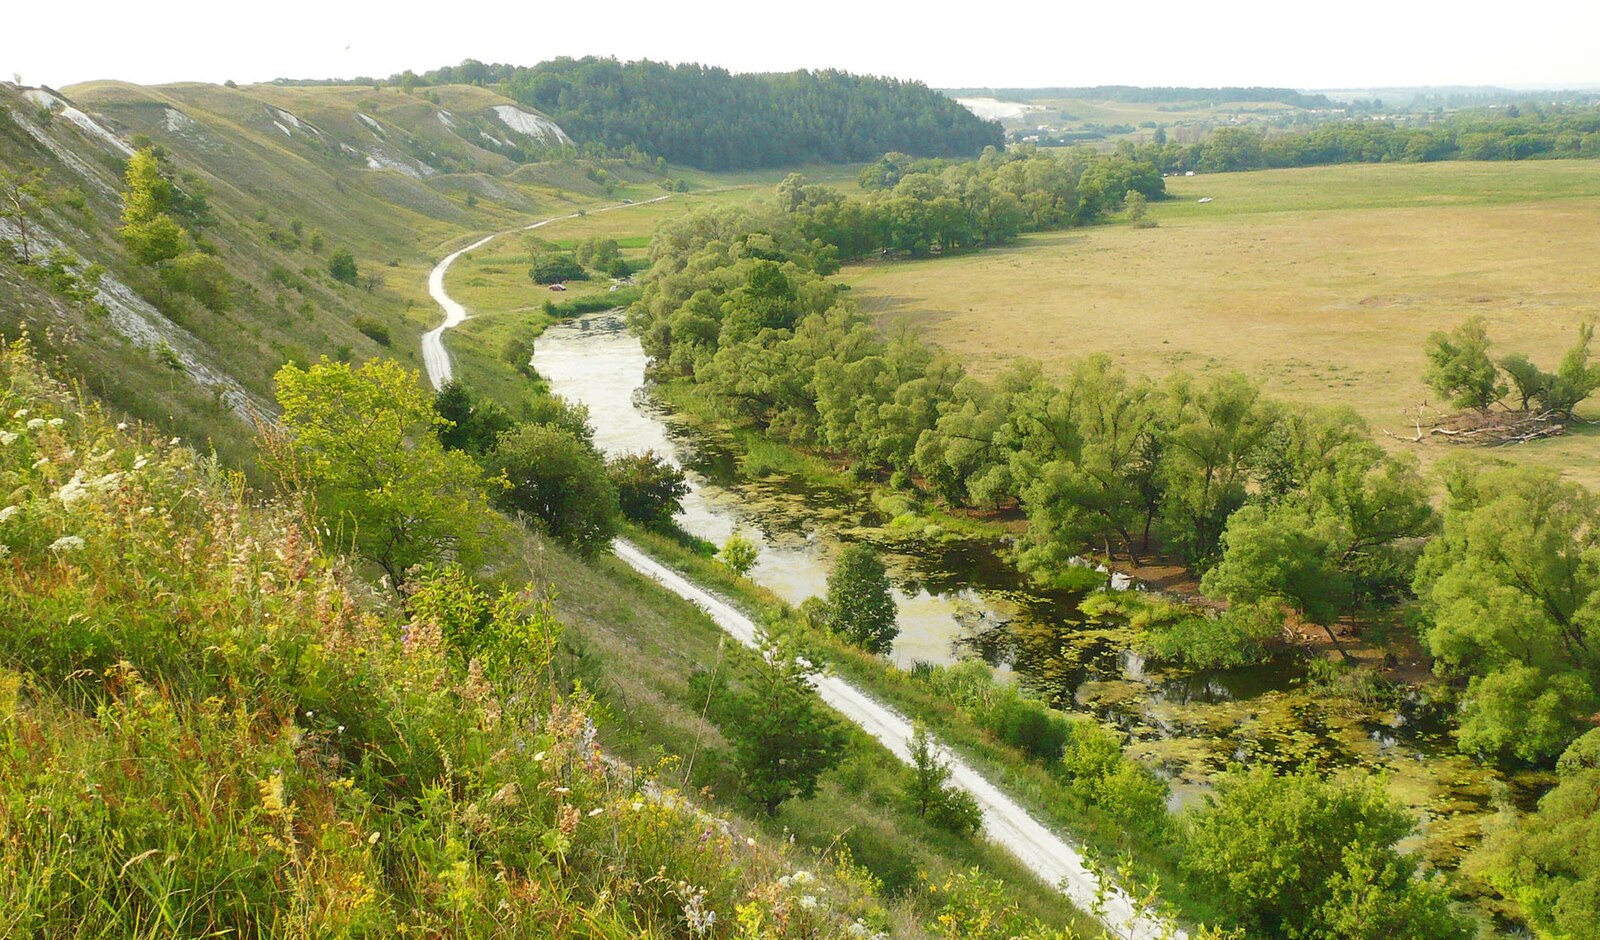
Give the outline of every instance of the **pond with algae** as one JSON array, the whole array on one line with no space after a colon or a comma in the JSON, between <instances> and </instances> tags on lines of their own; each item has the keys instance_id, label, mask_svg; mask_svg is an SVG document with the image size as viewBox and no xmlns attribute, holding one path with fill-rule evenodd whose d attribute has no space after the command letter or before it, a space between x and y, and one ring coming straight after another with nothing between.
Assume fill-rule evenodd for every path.
<instances>
[{"instance_id":1,"label":"pond with algae","mask_svg":"<svg viewBox=\"0 0 1600 940\"><path fill-rule=\"evenodd\" d=\"M1374 698L1352 696L1315 677L1303 658L1289 657L1261 666L1230 670L1183 670L1156 667L1137 655L1128 627L1088 621L1076 607L1082 595L1037 589L1016 572L999 540L908 536L859 489L821 486L782 473L746 473L734 440L677 418L651 397L645 377L646 356L618 313L610 312L555 324L538 338L533 364L557 394L588 406L597 444L609 454L652 449L683 466L693 486L678 521L686 531L719 545L736 530L757 542L761 555L750 577L793 604L823 593L832 558L847 541L869 540L882 552L895 585L901 631L890 658L904 669L916 662L947 664L973 657L1065 710L1088 711L1128 732L1130 752L1170 779L1174 807L1198 797L1214 775L1234 763L1266 762L1286 770L1309 764L1323 772L1356 767L1385 774L1391 792L1419 815L1419 834L1412 840L1436 866L1453 867L1476 842L1502 797L1526 809L1547 782L1538 774L1507 775L1476 763L1455 750L1448 706L1432 702L1423 689Z\"/></svg>"}]
</instances>

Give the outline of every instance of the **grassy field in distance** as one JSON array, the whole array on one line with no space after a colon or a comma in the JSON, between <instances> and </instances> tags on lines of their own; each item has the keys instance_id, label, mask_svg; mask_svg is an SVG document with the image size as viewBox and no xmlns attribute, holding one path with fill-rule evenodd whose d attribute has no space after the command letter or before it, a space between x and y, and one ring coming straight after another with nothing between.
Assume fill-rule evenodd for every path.
<instances>
[{"instance_id":1,"label":"grassy field in distance","mask_svg":"<svg viewBox=\"0 0 1600 940\"><path fill-rule=\"evenodd\" d=\"M1270 392L1290 400L1351 407L1362 413L1382 439L1429 462L1466 449L1439 443L1418 446L1381 437L1384 428L1408 434L1403 409L1437 399L1423 384L1424 339L1470 315L1483 315L1489 322L1496 355L1527 352L1542 368L1553 369L1585 318L1600 315L1600 162L1442 163L1416 165L1358 165L1174 178L1167 181L1172 199L1151 205L1158 227L1139 229L1125 223L1023 237L1014 247L954 258L896 261L850 267L843 273L863 307L889 330L908 323L929 341L954 353L976 374L992 376L1011 359L1031 356L1058 373L1078 356L1103 351L1132 372L1156 376L1234 368L1265 381ZM1496 456L1563 468L1570 477L1600 488L1600 426L1580 427L1562 438L1491 452ZM1600 418L1600 406L1591 401L1583 414Z\"/></svg>"}]
</instances>

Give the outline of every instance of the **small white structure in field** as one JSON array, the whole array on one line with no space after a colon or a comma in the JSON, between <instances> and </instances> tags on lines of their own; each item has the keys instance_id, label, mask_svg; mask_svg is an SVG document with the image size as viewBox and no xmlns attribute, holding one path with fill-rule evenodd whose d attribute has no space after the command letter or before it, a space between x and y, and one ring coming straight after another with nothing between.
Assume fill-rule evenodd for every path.
<instances>
[{"instance_id":1,"label":"small white structure in field","mask_svg":"<svg viewBox=\"0 0 1600 940\"><path fill-rule=\"evenodd\" d=\"M1191 177L1195 176L1195 172L1191 170L1190 171L1186 171L1184 175L1187 177Z\"/></svg>"},{"instance_id":2,"label":"small white structure in field","mask_svg":"<svg viewBox=\"0 0 1600 940\"><path fill-rule=\"evenodd\" d=\"M1213 201L1213 197L1203 197L1198 200L1199 203L1204 204L1209 203Z\"/></svg>"}]
</instances>

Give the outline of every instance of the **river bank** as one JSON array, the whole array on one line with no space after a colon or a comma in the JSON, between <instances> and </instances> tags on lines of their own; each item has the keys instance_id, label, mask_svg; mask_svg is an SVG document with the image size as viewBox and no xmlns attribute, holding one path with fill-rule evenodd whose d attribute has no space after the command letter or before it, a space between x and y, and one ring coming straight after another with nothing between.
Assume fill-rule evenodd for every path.
<instances>
[{"instance_id":1,"label":"river bank","mask_svg":"<svg viewBox=\"0 0 1600 940\"><path fill-rule=\"evenodd\" d=\"M790 606L822 592L833 552L844 542L869 540L885 554L897 591L902 631L890 663L907 671L917 662L947 664L974 657L1060 708L1091 713L1128 733L1128 752L1169 778L1176 807L1204 793L1212 777L1234 763L1266 763L1289 770L1308 763L1327 773L1352 767L1385 775L1396 798L1414 810L1421 825L1413 843L1435 867L1454 868L1477 841L1502 792L1524 805L1542 786L1541 774L1506 774L1478 765L1457 751L1450 733L1451 699L1434 683L1379 696L1336 676L1309 673L1306 657L1290 656L1267 665L1233 670L1182 670L1149 665L1133 651L1134 632L1118 624L1088 622L1078 610L1076 592L1038 590L1004 558L1005 522L950 526L895 494L871 493L833 466L674 409L645 385L643 353L616 316L603 314L551 326L536 345L534 364L556 393L589 405L600 445L610 451L654 449L680 462L694 482L681 522L690 533L719 544L736 529L755 539L763 551L750 579Z\"/></svg>"}]
</instances>

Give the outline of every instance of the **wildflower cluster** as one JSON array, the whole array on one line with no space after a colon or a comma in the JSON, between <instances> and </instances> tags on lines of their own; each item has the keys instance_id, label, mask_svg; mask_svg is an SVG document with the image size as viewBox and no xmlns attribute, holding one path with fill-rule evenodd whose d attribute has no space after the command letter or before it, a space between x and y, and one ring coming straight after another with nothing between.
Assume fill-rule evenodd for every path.
<instances>
[{"instance_id":1,"label":"wildflower cluster","mask_svg":"<svg viewBox=\"0 0 1600 940\"><path fill-rule=\"evenodd\" d=\"M23 348L0 348L0 690L0 936L143 935L156 923L175 936L509 936L814 938L860 936L859 923L882 924L881 906L860 890L838 904L809 871L784 871L789 862L665 785L605 755L586 695L561 693L549 670L559 630L542 591L485 592L457 567L409 571L401 612L326 551L296 504L255 503L239 481L180 446L118 426L48 379Z\"/></svg>"}]
</instances>

